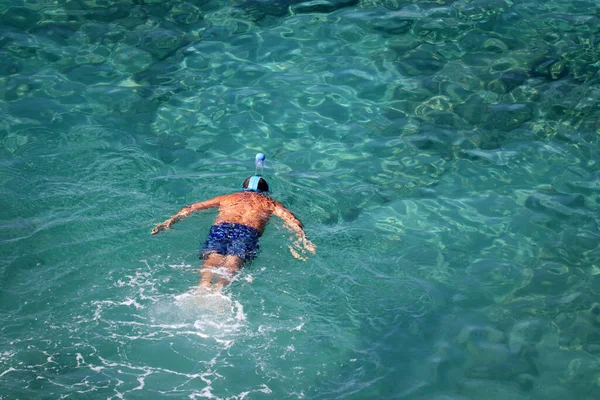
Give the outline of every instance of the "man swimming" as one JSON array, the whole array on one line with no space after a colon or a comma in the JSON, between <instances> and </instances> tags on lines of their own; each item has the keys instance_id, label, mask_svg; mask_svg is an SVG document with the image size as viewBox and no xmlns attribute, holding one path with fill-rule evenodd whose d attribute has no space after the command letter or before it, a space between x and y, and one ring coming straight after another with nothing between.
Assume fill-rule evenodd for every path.
<instances>
[{"instance_id":1,"label":"man swimming","mask_svg":"<svg viewBox=\"0 0 600 400\"><path fill-rule=\"evenodd\" d=\"M220 273L218 281L213 288L220 289L230 282L230 277L242 267L245 262L253 261L259 250L258 240L262 234L271 215L281 218L288 229L296 234L297 239L294 244L298 250L289 245L290 251L295 258L306 260L305 255L301 255L307 251L315 255L316 247L306 236L301 222L288 210L280 203L266 196L269 190L267 182L259 176L253 176L246 179L242 186L242 191L217 197L182 208L179 212L164 222L157 225L152 231L152 235L169 228L174 224L193 212L215 207L219 207L219 212L212 226L200 256L203 261L200 286L208 288L212 285L214 272L218 269L224 269L226 274Z\"/></svg>"}]
</instances>

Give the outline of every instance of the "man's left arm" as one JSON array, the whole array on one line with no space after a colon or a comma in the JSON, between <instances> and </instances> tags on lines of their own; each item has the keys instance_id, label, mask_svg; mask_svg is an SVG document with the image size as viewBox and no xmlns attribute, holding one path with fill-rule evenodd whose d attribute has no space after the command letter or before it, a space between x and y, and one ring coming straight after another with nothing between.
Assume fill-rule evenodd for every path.
<instances>
[{"instance_id":1,"label":"man's left arm","mask_svg":"<svg viewBox=\"0 0 600 400\"><path fill-rule=\"evenodd\" d=\"M294 214L279 203L276 204L273 215L282 219L286 227L290 230L296 233L297 240L293 243L299 249L303 248L314 255L316 252L316 246L307 238L301 222ZM295 249L290 246L290 251L294 257L302 260L306 260L306 258L299 254Z\"/></svg>"}]
</instances>

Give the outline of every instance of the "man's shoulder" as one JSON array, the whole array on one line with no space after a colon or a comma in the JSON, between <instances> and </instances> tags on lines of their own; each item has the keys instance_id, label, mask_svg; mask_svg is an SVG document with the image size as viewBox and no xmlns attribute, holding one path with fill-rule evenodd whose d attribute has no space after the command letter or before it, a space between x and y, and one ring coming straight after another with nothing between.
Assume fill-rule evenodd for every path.
<instances>
[{"instance_id":1,"label":"man's shoulder","mask_svg":"<svg viewBox=\"0 0 600 400\"><path fill-rule=\"evenodd\" d=\"M213 199L215 199L222 203L232 201L238 200L241 194L243 193L237 192L234 193L224 194L225 195L218 196Z\"/></svg>"},{"instance_id":2,"label":"man's shoulder","mask_svg":"<svg viewBox=\"0 0 600 400\"><path fill-rule=\"evenodd\" d=\"M257 201L257 200L263 203L278 203L278 202L268 197L261 194L249 191L243 191L231 193L216 197L222 201L233 201L246 200L250 201L252 200Z\"/></svg>"},{"instance_id":3,"label":"man's shoulder","mask_svg":"<svg viewBox=\"0 0 600 400\"><path fill-rule=\"evenodd\" d=\"M250 196L251 200L249 201L256 206L263 208L273 209L277 208L282 207L282 204L277 201L266 195L261 193L251 192L243 192L239 195L246 196Z\"/></svg>"}]
</instances>

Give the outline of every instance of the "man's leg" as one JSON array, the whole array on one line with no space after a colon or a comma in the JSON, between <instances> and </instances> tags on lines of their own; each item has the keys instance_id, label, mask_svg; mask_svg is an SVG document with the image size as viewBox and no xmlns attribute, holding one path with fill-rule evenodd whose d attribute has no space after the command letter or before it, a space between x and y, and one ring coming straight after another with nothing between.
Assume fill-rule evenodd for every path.
<instances>
[{"instance_id":1,"label":"man's leg","mask_svg":"<svg viewBox=\"0 0 600 400\"><path fill-rule=\"evenodd\" d=\"M225 265L225 260L227 256L222 255L217 253L209 253L204 259L203 266L201 270L201 281L199 286L208 288L211 286L213 278L213 273L212 269L220 267Z\"/></svg>"},{"instance_id":2,"label":"man's leg","mask_svg":"<svg viewBox=\"0 0 600 400\"><path fill-rule=\"evenodd\" d=\"M244 263L243 259L237 256L229 255L223 257L223 264L220 265L225 267L227 273L227 277L222 275L221 276L218 281L215 285L215 288L220 290L220 289L231 282L229 278L239 271Z\"/></svg>"}]
</instances>

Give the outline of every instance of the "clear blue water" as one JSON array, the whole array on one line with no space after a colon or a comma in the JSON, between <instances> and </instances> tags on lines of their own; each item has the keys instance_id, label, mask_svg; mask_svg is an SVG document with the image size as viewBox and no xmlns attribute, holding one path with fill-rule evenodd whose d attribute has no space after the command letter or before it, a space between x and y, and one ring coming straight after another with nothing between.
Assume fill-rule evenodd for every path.
<instances>
[{"instance_id":1,"label":"clear blue water","mask_svg":"<svg viewBox=\"0 0 600 400\"><path fill-rule=\"evenodd\" d=\"M596 0L441 0L437 1L367 0L312 1L0 0L0 399L166 399L596 399L600 384L600 6ZM262 254L224 291L224 297L199 299L190 293L198 281L197 247L209 230L215 212L196 214L156 237L149 230L187 204L236 190L254 169L253 156L260 150L268 155L265 173L275 197L298 215L319 251L305 263L294 259L286 249L291 239L279 221L272 221L261 242Z\"/></svg>"}]
</instances>

